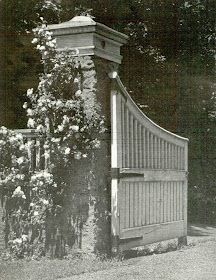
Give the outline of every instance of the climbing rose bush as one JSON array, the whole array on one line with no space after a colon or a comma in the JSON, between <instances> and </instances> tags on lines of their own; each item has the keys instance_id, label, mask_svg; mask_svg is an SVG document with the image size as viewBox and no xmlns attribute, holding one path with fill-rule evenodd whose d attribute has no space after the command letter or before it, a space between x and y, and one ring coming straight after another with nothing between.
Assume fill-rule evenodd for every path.
<instances>
[{"instance_id":1,"label":"climbing rose bush","mask_svg":"<svg viewBox=\"0 0 216 280\"><path fill-rule=\"evenodd\" d=\"M65 252L64 248L67 242L73 245L76 236L74 224L81 230L88 208L83 202L79 205L80 198L79 193L80 182L72 186L74 167L75 162L85 161L91 158L94 150L100 147L99 136L105 131L104 122L100 106L96 99L96 74L93 62L90 57L80 57L77 50L72 50L57 51L56 40L52 38L52 33L47 30L42 18L42 24L34 30L35 37L32 41L41 55L45 73L40 74L38 87L27 91L28 102L25 102L23 106L26 110L28 118L27 126L35 130L42 145L40 155L45 165L34 170L29 159L29 153L34 147L34 142L24 139L22 135L4 127L0 128L0 187L4 211L5 231L6 243L12 255L19 258L29 256L36 258L45 255L51 243L55 249L51 256L62 256ZM88 188L82 180L82 186L85 191L86 202L88 205ZM85 174L81 177L85 179Z\"/></svg>"},{"instance_id":2,"label":"climbing rose bush","mask_svg":"<svg viewBox=\"0 0 216 280\"><path fill-rule=\"evenodd\" d=\"M34 30L35 37L32 41L41 54L45 72L41 75L39 84L36 90L30 89L26 92L30 102L23 105L27 112L28 118L28 127L36 129L40 133L49 136L46 143L50 148L50 152L64 158L66 162L71 157L78 160L82 158L86 158L91 150L100 146L100 141L94 136L104 132L104 122L100 112L100 107L96 100L96 74L92 60L88 58L79 57L78 50L65 50L61 52L56 50L56 39L52 39L52 33L46 29L43 24ZM84 67L86 71L82 72Z\"/></svg>"}]
</instances>

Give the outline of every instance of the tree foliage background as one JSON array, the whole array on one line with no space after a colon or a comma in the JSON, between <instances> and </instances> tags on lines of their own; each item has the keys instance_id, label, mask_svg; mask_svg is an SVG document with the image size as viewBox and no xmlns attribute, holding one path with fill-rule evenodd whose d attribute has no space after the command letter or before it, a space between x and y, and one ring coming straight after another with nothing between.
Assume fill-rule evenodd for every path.
<instances>
[{"instance_id":1,"label":"tree foliage background","mask_svg":"<svg viewBox=\"0 0 216 280\"><path fill-rule=\"evenodd\" d=\"M23 128L26 122L25 112L22 107L27 89L36 85L38 74L41 70L39 54L31 47L32 31L41 15L50 23L70 20L74 15L87 14L94 16L96 21L106 24L110 27L129 35L128 45L123 48L122 53L124 58L120 74L125 85L134 99L140 106L143 111L157 123L167 129L189 138L189 219L196 221L213 222L216 209L216 182L215 178L216 162L215 140L216 126L215 120L209 116L214 109L211 97L216 88L215 81L215 63L216 51L215 46L216 30L216 0L157 0L108 0L104 1L98 0L91 1L81 0L58 0L54 1L42 0L0 0L1 20L1 41L0 54L1 58L0 99L0 125L4 125L10 128Z\"/></svg>"}]
</instances>

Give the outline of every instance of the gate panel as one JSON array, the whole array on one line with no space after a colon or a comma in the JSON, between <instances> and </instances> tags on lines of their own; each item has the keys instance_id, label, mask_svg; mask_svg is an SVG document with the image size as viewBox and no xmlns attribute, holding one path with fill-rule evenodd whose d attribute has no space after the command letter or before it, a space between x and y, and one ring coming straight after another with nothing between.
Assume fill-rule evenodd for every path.
<instances>
[{"instance_id":1,"label":"gate panel","mask_svg":"<svg viewBox=\"0 0 216 280\"><path fill-rule=\"evenodd\" d=\"M177 221L182 219L184 215L184 199L183 195L184 187L184 181L160 181L152 182L138 181L131 179L131 181L122 181L119 187L120 197L120 202L119 202L121 222L120 230L124 230L138 226L142 226L150 224L155 224L167 222Z\"/></svg>"},{"instance_id":2,"label":"gate panel","mask_svg":"<svg viewBox=\"0 0 216 280\"><path fill-rule=\"evenodd\" d=\"M167 131L155 124L141 112L124 88L118 76L115 78L116 85L111 97L115 102L115 106L112 106L112 161L115 157L115 163L111 166L117 170L112 180L112 190L114 190L112 198L112 207L115 203L115 209L117 209L117 215L111 217L116 228L112 228L112 232L118 235L120 247L123 249L134 247L177 237L182 237L187 235L187 150L188 140Z\"/></svg>"}]
</instances>

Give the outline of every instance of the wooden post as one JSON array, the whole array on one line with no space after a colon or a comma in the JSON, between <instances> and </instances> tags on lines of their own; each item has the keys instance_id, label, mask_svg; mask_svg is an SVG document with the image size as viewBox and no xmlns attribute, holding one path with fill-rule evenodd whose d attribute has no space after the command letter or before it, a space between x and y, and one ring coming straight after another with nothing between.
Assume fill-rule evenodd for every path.
<instances>
[{"instance_id":1,"label":"wooden post","mask_svg":"<svg viewBox=\"0 0 216 280\"><path fill-rule=\"evenodd\" d=\"M120 131L121 131L118 127L120 123L120 120L121 112L117 110L119 109L118 103L118 99L119 97L116 90L112 90L111 93L111 168L119 168L121 164L120 160L121 158L121 146L119 142L120 138L121 140L121 135L119 135ZM119 214L118 195L119 189L118 191L119 185L118 178L112 178L111 185L111 223L112 245L112 253L114 254L118 254L119 244Z\"/></svg>"}]
</instances>

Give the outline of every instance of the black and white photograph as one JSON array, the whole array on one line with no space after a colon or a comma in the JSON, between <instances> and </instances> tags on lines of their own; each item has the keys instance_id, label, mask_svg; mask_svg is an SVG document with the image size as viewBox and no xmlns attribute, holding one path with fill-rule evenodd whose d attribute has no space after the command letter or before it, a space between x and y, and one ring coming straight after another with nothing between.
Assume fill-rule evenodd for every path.
<instances>
[{"instance_id":1,"label":"black and white photograph","mask_svg":"<svg viewBox=\"0 0 216 280\"><path fill-rule=\"evenodd\" d=\"M216 0L0 0L0 280L208 280L216 280Z\"/></svg>"}]
</instances>

